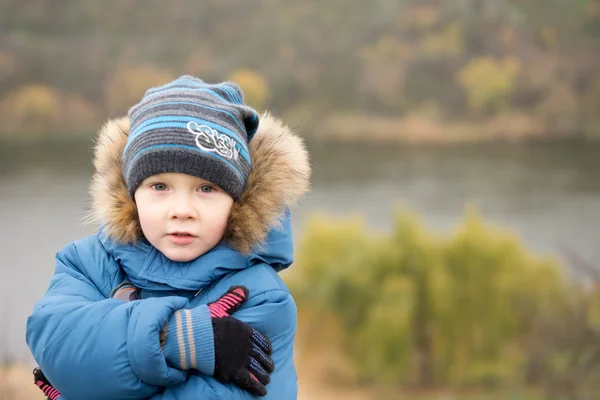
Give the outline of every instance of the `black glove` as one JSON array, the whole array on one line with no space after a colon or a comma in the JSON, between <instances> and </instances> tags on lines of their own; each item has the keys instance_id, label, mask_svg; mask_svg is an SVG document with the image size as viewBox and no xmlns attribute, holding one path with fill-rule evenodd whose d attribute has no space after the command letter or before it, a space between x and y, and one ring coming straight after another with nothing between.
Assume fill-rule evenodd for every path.
<instances>
[{"instance_id":1,"label":"black glove","mask_svg":"<svg viewBox=\"0 0 600 400\"><path fill-rule=\"evenodd\" d=\"M232 317L212 318L215 350L215 366L214 377L221 382L234 384L256 396L264 396L268 393L265 387L270 381L269 374L273 372L274 368L273 360L269 357L272 351L271 343L266 337L248 325Z\"/></svg>"},{"instance_id":2,"label":"black glove","mask_svg":"<svg viewBox=\"0 0 600 400\"><path fill-rule=\"evenodd\" d=\"M270 381L269 375L274 369L273 361L269 356L272 351L270 340L248 325L230 316L248 300L248 289L242 286L233 286L222 296L214 302L208 304L211 317L214 336L215 358L215 364L214 377L221 382L233 383L256 396L265 396L267 392L265 387Z\"/></svg>"}]
</instances>

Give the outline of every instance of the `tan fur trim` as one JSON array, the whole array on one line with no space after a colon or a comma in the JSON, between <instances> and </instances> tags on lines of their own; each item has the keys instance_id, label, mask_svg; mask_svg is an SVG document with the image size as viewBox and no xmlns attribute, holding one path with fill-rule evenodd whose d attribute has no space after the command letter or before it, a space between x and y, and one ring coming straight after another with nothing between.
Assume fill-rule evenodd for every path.
<instances>
[{"instance_id":1,"label":"tan fur trim","mask_svg":"<svg viewBox=\"0 0 600 400\"><path fill-rule=\"evenodd\" d=\"M243 253L247 253L264 241L269 230L277 226L279 220L287 209L293 207L301 196L305 195L309 190L310 168L308 154L302 140L296 136L279 120L265 113L261 118L259 128L249 146L252 163L252 168L246 188L240 199L234 203L228 225L226 238L233 247ZM94 166L96 170L91 184L92 210L90 220L102 224L105 232L111 239L129 244L142 236L135 202L129 197L123 173L121 157L126 142L129 129L129 120L127 116L119 119L109 121L100 131L95 148Z\"/></svg>"},{"instance_id":2,"label":"tan fur trim","mask_svg":"<svg viewBox=\"0 0 600 400\"><path fill-rule=\"evenodd\" d=\"M90 188L92 213L89 218L90 222L96 222L103 225L104 231L109 238L124 243L133 243L141 236L141 228L139 223L136 205L129 196L122 169L122 153L126 143L129 131L129 117L123 117L108 121L101 130L96 141L94 163L95 171Z\"/></svg>"},{"instance_id":3,"label":"tan fur trim","mask_svg":"<svg viewBox=\"0 0 600 400\"><path fill-rule=\"evenodd\" d=\"M226 238L233 247L243 253L247 253L255 246L263 242L269 230L277 225L278 221L287 208L293 207L299 198L309 191L310 168L307 151L301 139L293 134L283 123L266 113L262 115L258 131L250 142L249 151L253 165L246 188L240 199L233 206Z\"/></svg>"}]
</instances>

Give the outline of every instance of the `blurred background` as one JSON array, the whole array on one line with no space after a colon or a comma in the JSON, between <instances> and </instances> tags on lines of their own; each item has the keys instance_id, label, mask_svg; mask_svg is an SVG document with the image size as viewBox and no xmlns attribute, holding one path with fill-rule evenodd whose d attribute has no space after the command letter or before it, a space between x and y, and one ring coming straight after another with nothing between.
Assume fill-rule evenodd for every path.
<instances>
[{"instance_id":1,"label":"blurred background","mask_svg":"<svg viewBox=\"0 0 600 400\"><path fill-rule=\"evenodd\" d=\"M302 399L542 399L600 399L600 0L372 0L368 1L232 0L126 0L84 1L0 0L0 220L2 225L0 299L0 400L34 398L28 366L33 362L24 341L25 322L35 302L43 296L54 269L54 254L70 241L95 231L82 223L87 212L93 138L105 119L125 113L148 88L189 73L210 82L232 79L244 88L248 104L282 117L307 141L314 170L312 192L293 213L297 263L283 275L297 299L299 318L296 358Z\"/></svg>"}]
</instances>

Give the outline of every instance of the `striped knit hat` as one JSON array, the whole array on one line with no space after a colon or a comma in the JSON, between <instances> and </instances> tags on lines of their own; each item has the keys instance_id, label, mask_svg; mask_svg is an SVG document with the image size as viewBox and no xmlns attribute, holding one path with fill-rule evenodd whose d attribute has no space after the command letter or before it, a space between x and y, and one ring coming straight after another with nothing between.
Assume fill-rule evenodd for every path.
<instances>
[{"instance_id":1,"label":"striped knit hat","mask_svg":"<svg viewBox=\"0 0 600 400\"><path fill-rule=\"evenodd\" d=\"M182 76L174 81L159 87L149 89L138 104L129 109L130 132L122 157L125 179L131 198L144 179L158 173L175 172L184 173L204 179L218 186L237 200L243 192L252 165L247 144L258 128L259 119L255 110L245 105L241 89L233 81L216 84L208 84L197 78L189 76Z\"/></svg>"}]
</instances>

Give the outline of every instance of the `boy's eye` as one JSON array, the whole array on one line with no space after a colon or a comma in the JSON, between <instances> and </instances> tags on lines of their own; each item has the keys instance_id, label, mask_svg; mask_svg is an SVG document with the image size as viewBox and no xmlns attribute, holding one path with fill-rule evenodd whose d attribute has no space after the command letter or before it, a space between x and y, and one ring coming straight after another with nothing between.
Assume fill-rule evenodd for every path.
<instances>
[{"instance_id":1,"label":"boy's eye","mask_svg":"<svg viewBox=\"0 0 600 400\"><path fill-rule=\"evenodd\" d=\"M215 189L211 186L207 185L203 185L198 189L202 192L205 193L209 193L213 191Z\"/></svg>"},{"instance_id":2,"label":"boy's eye","mask_svg":"<svg viewBox=\"0 0 600 400\"><path fill-rule=\"evenodd\" d=\"M167 186L164 184L160 183L156 183L156 184L151 185L152 188L157 191L163 191L167 190Z\"/></svg>"}]
</instances>

